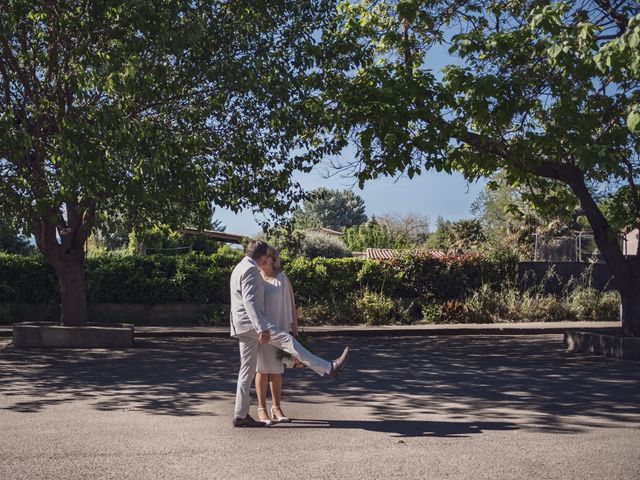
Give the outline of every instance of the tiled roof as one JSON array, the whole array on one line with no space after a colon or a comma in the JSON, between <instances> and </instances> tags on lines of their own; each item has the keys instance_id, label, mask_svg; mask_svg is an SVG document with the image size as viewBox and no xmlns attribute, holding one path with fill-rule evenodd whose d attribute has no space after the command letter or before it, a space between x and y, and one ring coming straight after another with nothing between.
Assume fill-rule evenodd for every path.
<instances>
[{"instance_id":1,"label":"tiled roof","mask_svg":"<svg viewBox=\"0 0 640 480\"><path fill-rule=\"evenodd\" d=\"M365 252L365 257L369 259L386 260L391 259L395 257L400 256L401 251L393 249L369 248L367 248Z\"/></svg>"},{"instance_id":2,"label":"tiled roof","mask_svg":"<svg viewBox=\"0 0 640 480\"><path fill-rule=\"evenodd\" d=\"M365 252L361 255L365 258L379 260L387 260L408 254L415 255L428 255L437 258L443 258L447 255L443 252L432 250L413 250L409 251L405 250L390 249L372 248L367 248Z\"/></svg>"},{"instance_id":3,"label":"tiled roof","mask_svg":"<svg viewBox=\"0 0 640 480\"><path fill-rule=\"evenodd\" d=\"M321 227L313 229L313 231L325 234L330 236L334 236L339 237L343 236L343 232L330 229L324 227Z\"/></svg>"}]
</instances>

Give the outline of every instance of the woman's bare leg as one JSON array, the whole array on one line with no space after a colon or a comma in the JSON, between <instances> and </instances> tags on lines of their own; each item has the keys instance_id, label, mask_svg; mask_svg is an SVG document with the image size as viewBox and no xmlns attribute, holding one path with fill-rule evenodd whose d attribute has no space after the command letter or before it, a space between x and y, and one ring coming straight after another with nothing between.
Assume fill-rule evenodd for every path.
<instances>
[{"instance_id":1,"label":"woman's bare leg","mask_svg":"<svg viewBox=\"0 0 640 480\"><path fill-rule=\"evenodd\" d=\"M269 418L266 408L266 402L267 388L269 381L270 374L256 373L255 380L256 393L258 402L258 416L259 420L268 420Z\"/></svg>"},{"instance_id":2,"label":"woman's bare leg","mask_svg":"<svg viewBox=\"0 0 640 480\"><path fill-rule=\"evenodd\" d=\"M270 374L269 379L269 383L271 392L272 402L274 406L280 406L282 390L282 374Z\"/></svg>"}]
</instances>

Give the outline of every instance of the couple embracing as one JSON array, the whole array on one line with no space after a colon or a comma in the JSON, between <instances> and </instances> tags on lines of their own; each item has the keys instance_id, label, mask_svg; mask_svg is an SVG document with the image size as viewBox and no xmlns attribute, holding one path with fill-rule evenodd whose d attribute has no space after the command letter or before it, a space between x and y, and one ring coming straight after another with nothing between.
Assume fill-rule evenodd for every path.
<instances>
[{"instance_id":1,"label":"couple embracing","mask_svg":"<svg viewBox=\"0 0 640 480\"><path fill-rule=\"evenodd\" d=\"M345 348L341 356L330 362L309 352L290 332L297 334L297 323L292 289L287 278L279 272L279 259L277 251L262 241L251 241L246 248L245 256L233 270L230 281L231 299L231 335L239 340L241 365L238 378L233 425L237 427L257 427L270 425L272 421L266 410L266 386L270 383L274 403L271 412L276 421L288 421L279 404L282 385L283 364L277 356L278 349L290 354L296 361L321 375L336 379L346 363L349 349ZM250 403L250 389L255 376L259 405L259 420L255 420L249 415Z\"/></svg>"}]
</instances>

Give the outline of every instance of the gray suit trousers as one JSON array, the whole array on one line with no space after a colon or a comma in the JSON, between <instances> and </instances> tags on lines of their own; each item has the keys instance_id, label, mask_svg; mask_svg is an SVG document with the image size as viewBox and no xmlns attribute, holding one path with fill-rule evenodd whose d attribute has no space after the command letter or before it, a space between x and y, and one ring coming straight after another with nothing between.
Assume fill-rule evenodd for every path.
<instances>
[{"instance_id":1,"label":"gray suit trousers","mask_svg":"<svg viewBox=\"0 0 640 480\"><path fill-rule=\"evenodd\" d=\"M252 330L238 335L241 363L238 377L235 408L235 417L242 418L249 414L250 402L250 390L256 371L258 352L259 336L256 331ZM291 335L287 332L270 330L270 344L288 353L297 358L306 366L322 376L330 372L332 363L317 356L307 350Z\"/></svg>"}]
</instances>

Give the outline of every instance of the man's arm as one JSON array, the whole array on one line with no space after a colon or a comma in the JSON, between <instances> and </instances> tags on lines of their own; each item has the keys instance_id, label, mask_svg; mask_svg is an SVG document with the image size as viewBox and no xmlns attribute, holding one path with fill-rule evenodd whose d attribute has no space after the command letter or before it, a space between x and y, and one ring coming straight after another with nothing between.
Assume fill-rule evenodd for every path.
<instances>
[{"instance_id":1,"label":"man's arm","mask_svg":"<svg viewBox=\"0 0 640 480\"><path fill-rule=\"evenodd\" d=\"M241 276L241 291L243 304L248 315L257 332L269 331L269 322L265 315L263 310L264 292L263 281L257 268L250 268Z\"/></svg>"}]
</instances>

